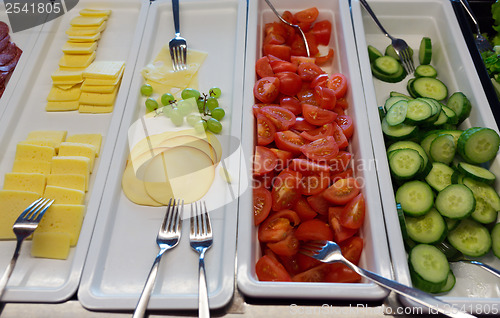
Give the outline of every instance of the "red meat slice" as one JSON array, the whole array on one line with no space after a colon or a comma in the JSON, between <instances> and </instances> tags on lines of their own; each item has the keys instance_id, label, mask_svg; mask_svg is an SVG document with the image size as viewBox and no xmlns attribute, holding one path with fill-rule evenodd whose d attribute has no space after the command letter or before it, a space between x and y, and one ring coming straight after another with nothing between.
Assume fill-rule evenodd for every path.
<instances>
[{"instance_id":1,"label":"red meat slice","mask_svg":"<svg viewBox=\"0 0 500 318\"><path fill-rule=\"evenodd\" d=\"M9 27L5 22L1 21L0 22L0 40L4 38L8 35L9 35Z\"/></svg>"},{"instance_id":2,"label":"red meat slice","mask_svg":"<svg viewBox=\"0 0 500 318\"><path fill-rule=\"evenodd\" d=\"M11 71L14 69L18 62L21 56L22 52L22 50L16 46L15 45L16 53L16 54L12 60L6 64L2 66L0 66L0 71L2 72L6 72Z\"/></svg>"},{"instance_id":3,"label":"red meat slice","mask_svg":"<svg viewBox=\"0 0 500 318\"><path fill-rule=\"evenodd\" d=\"M4 50L10 42L10 35L5 36L1 41L0 39L0 52Z\"/></svg>"},{"instance_id":4,"label":"red meat slice","mask_svg":"<svg viewBox=\"0 0 500 318\"><path fill-rule=\"evenodd\" d=\"M10 42L4 50L0 52L0 66L8 64L16 55L17 51L16 49L17 47L14 43Z\"/></svg>"}]
</instances>

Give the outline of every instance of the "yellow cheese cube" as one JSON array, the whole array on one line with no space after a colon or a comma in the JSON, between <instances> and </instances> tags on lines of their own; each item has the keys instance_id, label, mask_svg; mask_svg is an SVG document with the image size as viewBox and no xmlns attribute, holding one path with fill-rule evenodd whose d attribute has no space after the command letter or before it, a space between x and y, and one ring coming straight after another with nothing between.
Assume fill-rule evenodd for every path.
<instances>
[{"instance_id":1,"label":"yellow cheese cube","mask_svg":"<svg viewBox=\"0 0 500 318\"><path fill-rule=\"evenodd\" d=\"M71 111L78 110L79 106L79 101L77 100L75 101L53 101L47 102L45 109L47 112L56 111Z\"/></svg>"},{"instance_id":2,"label":"yellow cheese cube","mask_svg":"<svg viewBox=\"0 0 500 318\"><path fill-rule=\"evenodd\" d=\"M16 151L15 160L24 160L45 161L50 162L55 154L55 148L46 146L42 146L27 144L21 142L16 145Z\"/></svg>"},{"instance_id":3,"label":"yellow cheese cube","mask_svg":"<svg viewBox=\"0 0 500 318\"><path fill-rule=\"evenodd\" d=\"M96 155L96 147L90 144L82 143L67 142L63 142L60 146L59 151L59 156L81 156L89 158L90 162L90 173L92 173L94 162Z\"/></svg>"},{"instance_id":4,"label":"yellow cheese cube","mask_svg":"<svg viewBox=\"0 0 500 318\"><path fill-rule=\"evenodd\" d=\"M107 18L99 16L97 17L82 16L78 16L73 18L70 22L71 26L82 27L100 26Z\"/></svg>"},{"instance_id":5,"label":"yellow cheese cube","mask_svg":"<svg viewBox=\"0 0 500 318\"><path fill-rule=\"evenodd\" d=\"M125 65L125 61L95 61L82 73L85 78L108 79L117 79Z\"/></svg>"},{"instance_id":6,"label":"yellow cheese cube","mask_svg":"<svg viewBox=\"0 0 500 318\"><path fill-rule=\"evenodd\" d=\"M117 94L118 88L116 86L112 93L100 93L82 92L79 99L80 104L98 106L112 106L114 103Z\"/></svg>"},{"instance_id":7,"label":"yellow cheese cube","mask_svg":"<svg viewBox=\"0 0 500 318\"><path fill-rule=\"evenodd\" d=\"M88 186L90 170L90 162L89 158L84 157L80 156L58 156L53 158L52 162L51 173L54 174L80 174L85 176L85 190L88 191Z\"/></svg>"},{"instance_id":8,"label":"yellow cheese cube","mask_svg":"<svg viewBox=\"0 0 500 318\"><path fill-rule=\"evenodd\" d=\"M54 203L61 204L73 204L80 205L84 204L85 192L79 190L66 188L62 187L47 185L44 192L44 198L54 199Z\"/></svg>"},{"instance_id":9,"label":"yellow cheese cube","mask_svg":"<svg viewBox=\"0 0 500 318\"><path fill-rule=\"evenodd\" d=\"M68 137L66 141L70 142L85 143L95 146L96 150L96 157L100 156L99 155L102 141L102 135L100 134L75 134L68 136Z\"/></svg>"},{"instance_id":10,"label":"yellow cheese cube","mask_svg":"<svg viewBox=\"0 0 500 318\"><path fill-rule=\"evenodd\" d=\"M35 232L33 236L32 244L31 249L31 256L34 257L55 259L59 259L64 260L69 256L70 250L70 236L68 233L58 232L41 232L37 233Z\"/></svg>"},{"instance_id":11,"label":"yellow cheese cube","mask_svg":"<svg viewBox=\"0 0 500 318\"><path fill-rule=\"evenodd\" d=\"M86 42L82 43L72 42L66 42L63 47L62 50L64 54L89 54L94 53L97 47L97 43L95 42Z\"/></svg>"},{"instance_id":12,"label":"yellow cheese cube","mask_svg":"<svg viewBox=\"0 0 500 318\"><path fill-rule=\"evenodd\" d=\"M111 15L111 10L98 9L86 8L79 11L80 15L85 16L109 17L110 13Z\"/></svg>"},{"instance_id":13,"label":"yellow cheese cube","mask_svg":"<svg viewBox=\"0 0 500 318\"><path fill-rule=\"evenodd\" d=\"M64 54L61 58L59 62L59 66L64 67L77 67L77 68L90 66L88 65L94 61L96 55L95 51L89 54Z\"/></svg>"},{"instance_id":14,"label":"yellow cheese cube","mask_svg":"<svg viewBox=\"0 0 500 318\"><path fill-rule=\"evenodd\" d=\"M79 111L81 113L99 114L100 113L110 113L113 111L114 107L113 105L109 106L100 106L90 105L80 104Z\"/></svg>"},{"instance_id":15,"label":"yellow cheese cube","mask_svg":"<svg viewBox=\"0 0 500 318\"><path fill-rule=\"evenodd\" d=\"M55 102L74 101L79 99L81 94L80 85L75 85L75 86L69 89L65 90L59 88L53 85L47 97L47 101L51 102Z\"/></svg>"},{"instance_id":16,"label":"yellow cheese cube","mask_svg":"<svg viewBox=\"0 0 500 318\"><path fill-rule=\"evenodd\" d=\"M82 92L101 93L111 93L115 90L116 86L117 85L88 85L86 80L84 80L83 84L82 82L81 90Z\"/></svg>"},{"instance_id":17,"label":"yellow cheese cube","mask_svg":"<svg viewBox=\"0 0 500 318\"><path fill-rule=\"evenodd\" d=\"M39 225L35 233L46 232L60 232L70 234L70 245L74 247L77 243L84 217L85 209L85 205L59 204L53 204L48 208Z\"/></svg>"},{"instance_id":18,"label":"yellow cheese cube","mask_svg":"<svg viewBox=\"0 0 500 318\"><path fill-rule=\"evenodd\" d=\"M56 186L84 191L86 191L85 184L86 179L84 175L76 174L50 174L46 176L46 185Z\"/></svg>"},{"instance_id":19,"label":"yellow cheese cube","mask_svg":"<svg viewBox=\"0 0 500 318\"><path fill-rule=\"evenodd\" d=\"M54 148L58 151L60 143L64 141L65 140L67 135L67 131L45 130L40 130L36 131L33 131L29 132L28 137L27 135L26 141L32 141L37 142L45 140L49 142L53 142L54 144Z\"/></svg>"},{"instance_id":20,"label":"yellow cheese cube","mask_svg":"<svg viewBox=\"0 0 500 318\"><path fill-rule=\"evenodd\" d=\"M46 182L46 176L42 174L36 173L5 173L4 181L3 190L13 190L28 191L35 192L41 196L42 196L45 188Z\"/></svg>"},{"instance_id":21,"label":"yellow cheese cube","mask_svg":"<svg viewBox=\"0 0 500 318\"><path fill-rule=\"evenodd\" d=\"M32 203L40 197L39 193L26 191L6 190L0 190L0 239L15 239L15 235L12 229L14 223L21 213Z\"/></svg>"},{"instance_id":22,"label":"yellow cheese cube","mask_svg":"<svg viewBox=\"0 0 500 318\"><path fill-rule=\"evenodd\" d=\"M12 172L21 173L38 173L46 175L50 173L51 169L51 162L45 161L23 160L15 160L13 165Z\"/></svg>"},{"instance_id":23,"label":"yellow cheese cube","mask_svg":"<svg viewBox=\"0 0 500 318\"><path fill-rule=\"evenodd\" d=\"M69 84L78 83L83 81L83 71L81 70L72 70L74 71L65 70L60 68L54 72L51 76L53 82L59 84Z\"/></svg>"},{"instance_id":24,"label":"yellow cheese cube","mask_svg":"<svg viewBox=\"0 0 500 318\"><path fill-rule=\"evenodd\" d=\"M98 34L90 35L72 36L68 36L68 40L69 42L82 43L92 43L98 41L101 37L101 33L96 33Z\"/></svg>"}]
</instances>

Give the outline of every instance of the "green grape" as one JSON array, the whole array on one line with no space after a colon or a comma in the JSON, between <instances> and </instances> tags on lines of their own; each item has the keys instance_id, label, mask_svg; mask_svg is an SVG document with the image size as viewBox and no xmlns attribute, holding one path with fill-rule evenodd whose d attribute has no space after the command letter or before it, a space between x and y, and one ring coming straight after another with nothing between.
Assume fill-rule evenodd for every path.
<instances>
[{"instance_id":1,"label":"green grape","mask_svg":"<svg viewBox=\"0 0 500 318\"><path fill-rule=\"evenodd\" d=\"M220 121L225 116L225 112L223 108L219 107L215 107L211 112L212 117L217 120Z\"/></svg>"},{"instance_id":2,"label":"green grape","mask_svg":"<svg viewBox=\"0 0 500 318\"><path fill-rule=\"evenodd\" d=\"M150 97L146 99L145 104L148 111L150 112L155 110L158 109L158 102L153 98Z\"/></svg>"},{"instance_id":3,"label":"green grape","mask_svg":"<svg viewBox=\"0 0 500 318\"><path fill-rule=\"evenodd\" d=\"M145 84L141 86L140 90L142 95L147 96L151 96L153 92L153 87L149 84Z\"/></svg>"},{"instance_id":4,"label":"green grape","mask_svg":"<svg viewBox=\"0 0 500 318\"><path fill-rule=\"evenodd\" d=\"M195 127L195 123L196 125L201 119L200 114L192 113L188 115L187 114L186 121L190 126Z\"/></svg>"},{"instance_id":5,"label":"green grape","mask_svg":"<svg viewBox=\"0 0 500 318\"><path fill-rule=\"evenodd\" d=\"M220 133L222 129L222 124L217 120L213 118L209 118L207 122L208 129L214 133Z\"/></svg>"},{"instance_id":6,"label":"green grape","mask_svg":"<svg viewBox=\"0 0 500 318\"><path fill-rule=\"evenodd\" d=\"M167 117L168 118L169 118L173 108L170 106L165 106L167 107L163 107L162 110L163 115Z\"/></svg>"},{"instance_id":7,"label":"green grape","mask_svg":"<svg viewBox=\"0 0 500 318\"><path fill-rule=\"evenodd\" d=\"M182 101L178 103L177 102L177 107L179 111L182 116L186 116L192 112L192 110L189 104L187 103L182 103Z\"/></svg>"},{"instance_id":8,"label":"green grape","mask_svg":"<svg viewBox=\"0 0 500 318\"><path fill-rule=\"evenodd\" d=\"M170 118L172 122L175 126L180 126L183 124L184 120L184 116L182 115L181 114L178 108L174 107L173 107L170 113Z\"/></svg>"},{"instance_id":9,"label":"green grape","mask_svg":"<svg viewBox=\"0 0 500 318\"><path fill-rule=\"evenodd\" d=\"M205 99L202 97L201 97L197 99L197 103L198 109L200 113L204 113L205 103Z\"/></svg>"},{"instance_id":10,"label":"green grape","mask_svg":"<svg viewBox=\"0 0 500 318\"><path fill-rule=\"evenodd\" d=\"M205 129L206 121L202 120L198 120L193 126L195 130L197 133L201 133L205 132L206 128Z\"/></svg>"},{"instance_id":11,"label":"green grape","mask_svg":"<svg viewBox=\"0 0 500 318\"><path fill-rule=\"evenodd\" d=\"M208 128L208 125L206 120L202 120L202 122L205 132Z\"/></svg>"},{"instance_id":12,"label":"green grape","mask_svg":"<svg viewBox=\"0 0 500 318\"><path fill-rule=\"evenodd\" d=\"M217 107L219 106L218 100L214 97L208 97L206 101L206 105L209 110L211 111Z\"/></svg>"},{"instance_id":13,"label":"green grape","mask_svg":"<svg viewBox=\"0 0 500 318\"><path fill-rule=\"evenodd\" d=\"M221 95L221 89L217 87L212 87L209 91L209 95L215 97L215 98L219 98Z\"/></svg>"},{"instance_id":14,"label":"green grape","mask_svg":"<svg viewBox=\"0 0 500 318\"><path fill-rule=\"evenodd\" d=\"M196 99L198 99L201 95L199 91L195 89L191 88L185 88L181 93L182 100L183 99L187 99L193 97Z\"/></svg>"},{"instance_id":15,"label":"green grape","mask_svg":"<svg viewBox=\"0 0 500 318\"><path fill-rule=\"evenodd\" d=\"M166 106L167 105L168 105L175 100L174 96L173 95L169 93L166 93L161 96L161 103Z\"/></svg>"}]
</instances>

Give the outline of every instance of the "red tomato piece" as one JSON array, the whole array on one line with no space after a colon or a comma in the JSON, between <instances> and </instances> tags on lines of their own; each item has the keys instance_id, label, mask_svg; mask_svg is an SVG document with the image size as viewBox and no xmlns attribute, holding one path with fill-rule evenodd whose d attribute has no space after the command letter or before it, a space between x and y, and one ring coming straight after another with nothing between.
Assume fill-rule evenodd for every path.
<instances>
[{"instance_id":1,"label":"red tomato piece","mask_svg":"<svg viewBox=\"0 0 500 318\"><path fill-rule=\"evenodd\" d=\"M359 229L363 224L365 216L365 203L363 194L359 193L356 197L349 202L345 207L340 221L341 225L347 228L354 229Z\"/></svg>"},{"instance_id":2,"label":"red tomato piece","mask_svg":"<svg viewBox=\"0 0 500 318\"><path fill-rule=\"evenodd\" d=\"M322 21L318 21L313 25L312 29L312 33L316 38L318 44L324 45L328 45L330 40L331 34L332 25L330 21L326 20L320 20Z\"/></svg>"},{"instance_id":3,"label":"red tomato piece","mask_svg":"<svg viewBox=\"0 0 500 318\"><path fill-rule=\"evenodd\" d=\"M288 219L284 218L268 218L262 222L259 226L258 233L258 238L260 242L268 243L269 242L277 242L282 240L286 238L286 237L293 229Z\"/></svg>"},{"instance_id":4,"label":"red tomato piece","mask_svg":"<svg viewBox=\"0 0 500 318\"><path fill-rule=\"evenodd\" d=\"M278 34L286 38L288 35L287 29L286 29L284 24L279 22L271 22L273 23L269 23L265 24L265 32L266 36L270 34Z\"/></svg>"},{"instance_id":5,"label":"red tomato piece","mask_svg":"<svg viewBox=\"0 0 500 318\"><path fill-rule=\"evenodd\" d=\"M303 83L302 89L297 93L297 97L301 103L306 103L312 105L317 105L316 100L314 96L314 92L313 89L311 89L307 83Z\"/></svg>"},{"instance_id":6,"label":"red tomato piece","mask_svg":"<svg viewBox=\"0 0 500 318\"><path fill-rule=\"evenodd\" d=\"M302 113L304 118L310 123L314 125L320 126L332 122L336 119L337 115L336 113L319 107L304 103L302 105Z\"/></svg>"},{"instance_id":7,"label":"red tomato piece","mask_svg":"<svg viewBox=\"0 0 500 318\"><path fill-rule=\"evenodd\" d=\"M334 207L330 207L328 211L328 215L329 223L332 229L334 236L335 242L340 243L353 236L359 231L343 227L340 223L339 219L340 219L343 213L344 207L342 206L336 206Z\"/></svg>"},{"instance_id":8,"label":"red tomato piece","mask_svg":"<svg viewBox=\"0 0 500 318\"><path fill-rule=\"evenodd\" d=\"M261 78L266 77L273 77L274 73L269 62L268 56L264 56L256 61L256 63L255 67L257 75Z\"/></svg>"},{"instance_id":9,"label":"red tomato piece","mask_svg":"<svg viewBox=\"0 0 500 318\"><path fill-rule=\"evenodd\" d=\"M271 210L272 201L271 192L263 187L253 188L253 194L254 216L254 224L257 225L261 223L266 219L269 214Z\"/></svg>"},{"instance_id":10,"label":"red tomato piece","mask_svg":"<svg viewBox=\"0 0 500 318\"><path fill-rule=\"evenodd\" d=\"M270 65L274 73L287 72L291 72L296 73L297 71L297 66L293 63L286 61L278 59L272 59L271 57L270 61Z\"/></svg>"},{"instance_id":11,"label":"red tomato piece","mask_svg":"<svg viewBox=\"0 0 500 318\"><path fill-rule=\"evenodd\" d=\"M349 164L352 157L352 153L345 151L339 151L337 157L329 161L330 168L332 175L333 176L346 170Z\"/></svg>"},{"instance_id":12,"label":"red tomato piece","mask_svg":"<svg viewBox=\"0 0 500 318\"><path fill-rule=\"evenodd\" d=\"M317 129L317 126L309 123L302 117L296 117L296 122L292 128L294 130L303 132L304 131L309 131Z\"/></svg>"},{"instance_id":13,"label":"red tomato piece","mask_svg":"<svg viewBox=\"0 0 500 318\"><path fill-rule=\"evenodd\" d=\"M319 12L317 8L316 7L312 7L298 12L294 14L294 17L297 21L305 23L313 23L317 18L319 14Z\"/></svg>"},{"instance_id":14,"label":"red tomato piece","mask_svg":"<svg viewBox=\"0 0 500 318\"><path fill-rule=\"evenodd\" d=\"M264 255L257 261L256 266L256 275L260 281L292 281L290 276L283 266L283 265L278 262L270 257L266 255Z\"/></svg>"},{"instance_id":15,"label":"red tomato piece","mask_svg":"<svg viewBox=\"0 0 500 318\"><path fill-rule=\"evenodd\" d=\"M284 20L292 24L296 24L297 22L294 16L290 11L287 10L283 12L282 17Z\"/></svg>"},{"instance_id":16,"label":"red tomato piece","mask_svg":"<svg viewBox=\"0 0 500 318\"><path fill-rule=\"evenodd\" d=\"M310 22L298 22L297 25L301 28L303 32L307 32L311 30L312 26L312 23Z\"/></svg>"},{"instance_id":17,"label":"red tomato piece","mask_svg":"<svg viewBox=\"0 0 500 318\"><path fill-rule=\"evenodd\" d=\"M279 149L291 152L294 154L301 154L301 147L309 142L299 135L293 132L288 130L288 131L277 132L274 139L276 144Z\"/></svg>"},{"instance_id":18,"label":"red tomato piece","mask_svg":"<svg viewBox=\"0 0 500 318\"><path fill-rule=\"evenodd\" d=\"M312 141L329 136L333 136L334 128L332 123L328 123L317 128L310 130L301 132L301 136L308 140Z\"/></svg>"},{"instance_id":19,"label":"red tomato piece","mask_svg":"<svg viewBox=\"0 0 500 318\"><path fill-rule=\"evenodd\" d=\"M292 277L292 281L297 282L324 282L330 270L330 264L321 264L317 266L316 266L298 274Z\"/></svg>"},{"instance_id":20,"label":"red tomato piece","mask_svg":"<svg viewBox=\"0 0 500 318\"><path fill-rule=\"evenodd\" d=\"M302 107L300 102L296 97L283 95L280 99L280 106L291 111L296 116L302 113Z\"/></svg>"},{"instance_id":21,"label":"red tomato piece","mask_svg":"<svg viewBox=\"0 0 500 318\"><path fill-rule=\"evenodd\" d=\"M327 87L334 90L337 98L341 98L345 96L347 91L348 85L346 77L343 74L339 73L335 73L330 76L327 82Z\"/></svg>"},{"instance_id":22,"label":"red tomato piece","mask_svg":"<svg viewBox=\"0 0 500 318\"><path fill-rule=\"evenodd\" d=\"M324 87L320 86L316 86L314 89L314 95L317 102L319 106L320 107L324 109L332 110L335 108L336 104L336 100L335 92L331 89Z\"/></svg>"},{"instance_id":23,"label":"red tomato piece","mask_svg":"<svg viewBox=\"0 0 500 318\"><path fill-rule=\"evenodd\" d=\"M327 264L330 266L330 270L325 277L325 282L340 283L356 283L361 281L361 276L342 263L335 263L333 264Z\"/></svg>"},{"instance_id":24,"label":"red tomato piece","mask_svg":"<svg viewBox=\"0 0 500 318\"><path fill-rule=\"evenodd\" d=\"M326 87L329 76L325 73L321 74L320 74L313 79L310 84L310 88L314 88L317 86L319 86Z\"/></svg>"},{"instance_id":25,"label":"red tomato piece","mask_svg":"<svg viewBox=\"0 0 500 318\"><path fill-rule=\"evenodd\" d=\"M300 182L302 178L302 174L291 170L283 170L275 179L273 183L272 196L272 211L278 211L292 208L295 203L300 197Z\"/></svg>"},{"instance_id":26,"label":"red tomato piece","mask_svg":"<svg viewBox=\"0 0 500 318\"><path fill-rule=\"evenodd\" d=\"M279 106L279 104L260 103L257 103L252 106L252 109L253 113L256 117L259 114L261 114L260 110L262 107L269 106Z\"/></svg>"},{"instance_id":27,"label":"red tomato piece","mask_svg":"<svg viewBox=\"0 0 500 318\"><path fill-rule=\"evenodd\" d=\"M315 161L323 161L325 162L332 159L336 157L339 151L338 145L337 144L332 136L326 136L328 137L321 138L309 143L302 146L301 149L302 153L308 158Z\"/></svg>"},{"instance_id":28,"label":"red tomato piece","mask_svg":"<svg viewBox=\"0 0 500 318\"><path fill-rule=\"evenodd\" d=\"M299 249L299 241L293 233L294 232L292 232L288 234L286 238L278 242L270 243L266 245L276 254L280 256L293 256L297 254Z\"/></svg>"},{"instance_id":29,"label":"red tomato piece","mask_svg":"<svg viewBox=\"0 0 500 318\"><path fill-rule=\"evenodd\" d=\"M254 188L263 187L267 189L269 189L272 187L272 183L274 180L276 174L274 169L273 171L263 175L254 175L253 178L253 186Z\"/></svg>"},{"instance_id":30,"label":"red tomato piece","mask_svg":"<svg viewBox=\"0 0 500 318\"><path fill-rule=\"evenodd\" d=\"M320 220L316 219L312 219L304 222L300 224L295 233L295 235L300 241L323 240L329 240L329 241L333 240L333 233L328 224Z\"/></svg>"},{"instance_id":31,"label":"red tomato piece","mask_svg":"<svg viewBox=\"0 0 500 318\"><path fill-rule=\"evenodd\" d=\"M302 222L313 219L317 216L317 212L312 209L312 208L307 201L304 196L301 196L297 201L294 206L294 210L300 218Z\"/></svg>"},{"instance_id":32,"label":"red tomato piece","mask_svg":"<svg viewBox=\"0 0 500 318\"><path fill-rule=\"evenodd\" d=\"M275 44L265 44L267 45L263 45L263 55L269 55L269 54L277 57L283 60L288 61L290 60L291 54L291 49L289 46L282 44L281 45Z\"/></svg>"},{"instance_id":33,"label":"red tomato piece","mask_svg":"<svg viewBox=\"0 0 500 318\"><path fill-rule=\"evenodd\" d=\"M257 114L257 144L260 146L268 145L274 141L274 136L276 132L276 129L270 119L269 119L265 116L261 114Z\"/></svg>"},{"instance_id":34,"label":"red tomato piece","mask_svg":"<svg viewBox=\"0 0 500 318\"><path fill-rule=\"evenodd\" d=\"M294 96L301 90L302 86L302 80L299 75L293 72L279 72L281 73L276 73L276 78L277 76L280 81L279 92L286 95L293 96Z\"/></svg>"},{"instance_id":35,"label":"red tomato piece","mask_svg":"<svg viewBox=\"0 0 500 318\"><path fill-rule=\"evenodd\" d=\"M361 257L364 242L362 238L358 236L355 236L339 244L339 246L341 249L343 256L348 260L356 265L358 264Z\"/></svg>"},{"instance_id":36,"label":"red tomato piece","mask_svg":"<svg viewBox=\"0 0 500 318\"><path fill-rule=\"evenodd\" d=\"M309 82L313 80L319 75L324 73L324 72L319 66L312 62L305 62L298 65L297 72L300 77L303 81L307 81Z\"/></svg>"},{"instance_id":37,"label":"red tomato piece","mask_svg":"<svg viewBox=\"0 0 500 318\"><path fill-rule=\"evenodd\" d=\"M290 111L286 109L279 106L265 106L260 109L261 114L265 116L273 123L276 128L276 130L280 131L287 130L295 124L296 119L294 114Z\"/></svg>"},{"instance_id":38,"label":"red tomato piece","mask_svg":"<svg viewBox=\"0 0 500 318\"><path fill-rule=\"evenodd\" d=\"M295 64L298 67L301 63L305 63L307 62L311 63L315 63L315 59L314 57L300 56L293 56L292 54L291 58L291 62Z\"/></svg>"},{"instance_id":39,"label":"red tomato piece","mask_svg":"<svg viewBox=\"0 0 500 318\"><path fill-rule=\"evenodd\" d=\"M333 127L333 137L335 140L337 144L339 149L345 149L349 144L349 143L347 139L342 130L336 122L334 122L332 123Z\"/></svg>"},{"instance_id":40,"label":"red tomato piece","mask_svg":"<svg viewBox=\"0 0 500 318\"><path fill-rule=\"evenodd\" d=\"M265 147L261 146L256 146L255 151L253 167L254 165L254 174L258 175L262 175L274 170L277 164L277 157L272 151Z\"/></svg>"},{"instance_id":41,"label":"red tomato piece","mask_svg":"<svg viewBox=\"0 0 500 318\"><path fill-rule=\"evenodd\" d=\"M319 214L324 215L328 215L328 210L331 205L329 201L328 201L323 197L323 193L318 193L320 194L308 196L306 200L313 209L315 211Z\"/></svg>"},{"instance_id":42,"label":"red tomato piece","mask_svg":"<svg viewBox=\"0 0 500 318\"><path fill-rule=\"evenodd\" d=\"M348 108L348 102L346 98L344 97L337 99L337 101L336 106L341 108L345 110L346 109Z\"/></svg>"},{"instance_id":43,"label":"red tomato piece","mask_svg":"<svg viewBox=\"0 0 500 318\"><path fill-rule=\"evenodd\" d=\"M280 85L278 77L265 77L260 79L255 83L254 88L254 97L263 103L270 103L274 101L277 97L279 93L279 89Z\"/></svg>"},{"instance_id":44,"label":"red tomato piece","mask_svg":"<svg viewBox=\"0 0 500 318\"><path fill-rule=\"evenodd\" d=\"M282 170L288 167L289 164L293 158L293 154L291 152L275 148L270 148L270 150L274 152L276 154L277 158L277 164L275 168L275 170L281 171Z\"/></svg>"},{"instance_id":45,"label":"red tomato piece","mask_svg":"<svg viewBox=\"0 0 500 318\"><path fill-rule=\"evenodd\" d=\"M322 262L311 257L305 255L301 253L300 253L296 255L296 259L299 271L299 273L307 270L322 264Z\"/></svg>"},{"instance_id":46,"label":"red tomato piece","mask_svg":"<svg viewBox=\"0 0 500 318\"><path fill-rule=\"evenodd\" d=\"M284 218L288 220L292 226L296 226L300 224L301 220L297 213L295 211L288 209L284 209L276 212L274 212L267 218L270 220L280 218Z\"/></svg>"},{"instance_id":47,"label":"red tomato piece","mask_svg":"<svg viewBox=\"0 0 500 318\"><path fill-rule=\"evenodd\" d=\"M275 33L270 33L266 35L263 42L264 45L270 44L279 45L284 44L286 41L285 37L279 34Z\"/></svg>"},{"instance_id":48,"label":"red tomato piece","mask_svg":"<svg viewBox=\"0 0 500 318\"><path fill-rule=\"evenodd\" d=\"M313 195L318 194L325 190L329 186L330 180L329 173L325 172L321 172L317 173L305 175L302 179L301 186L301 193L304 195Z\"/></svg>"},{"instance_id":49,"label":"red tomato piece","mask_svg":"<svg viewBox=\"0 0 500 318\"><path fill-rule=\"evenodd\" d=\"M360 188L355 178L349 177L351 178L341 179L337 181L323 192L323 197L328 201L336 205L345 205L360 193Z\"/></svg>"},{"instance_id":50,"label":"red tomato piece","mask_svg":"<svg viewBox=\"0 0 500 318\"><path fill-rule=\"evenodd\" d=\"M317 56L315 61L317 65L323 65L333 60L334 54L334 50L330 48L327 54L328 55L322 56Z\"/></svg>"},{"instance_id":51,"label":"red tomato piece","mask_svg":"<svg viewBox=\"0 0 500 318\"><path fill-rule=\"evenodd\" d=\"M298 158L294 158L291 162L290 168L293 170L301 172L312 172L316 173L323 172L328 172L330 171L330 167L328 165L316 162L311 161L306 159Z\"/></svg>"},{"instance_id":52,"label":"red tomato piece","mask_svg":"<svg viewBox=\"0 0 500 318\"><path fill-rule=\"evenodd\" d=\"M346 138L351 138L354 132L354 126L353 121L351 117L347 115L340 115L336 117L336 122L339 126L343 132Z\"/></svg>"},{"instance_id":53,"label":"red tomato piece","mask_svg":"<svg viewBox=\"0 0 500 318\"><path fill-rule=\"evenodd\" d=\"M353 172L352 168L349 168L345 170L345 171L337 173L331 175L331 182L334 183L339 180L342 179L348 178L353 176Z\"/></svg>"}]
</instances>

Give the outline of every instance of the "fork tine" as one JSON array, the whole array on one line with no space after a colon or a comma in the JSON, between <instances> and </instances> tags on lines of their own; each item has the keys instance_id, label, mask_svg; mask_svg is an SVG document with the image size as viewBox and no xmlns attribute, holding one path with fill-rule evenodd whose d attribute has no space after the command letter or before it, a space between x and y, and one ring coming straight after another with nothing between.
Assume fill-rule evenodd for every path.
<instances>
[{"instance_id":1,"label":"fork tine","mask_svg":"<svg viewBox=\"0 0 500 318\"><path fill-rule=\"evenodd\" d=\"M52 204L54 202L53 198L52 200L46 199L45 203L39 208L41 209L37 215L34 214L33 217L35 217L34 221L38 223L39 222L40 222L43 216L48 209Z\"/></svg>"},{"instance_id":2,"label":"fork tine","mask_svg":"<svg viewBox=\"0 0 500 318\"><path fill-rule=\"evenodd\" d=\"M206 206L206 202L204 201L203 200L204 212L203 210L205 222L205 229L204 233L208 234L206 235L211 235L212 233L211 222L209 217L208 210Z\"/></svg>"},{"instance_id":3,"label":"fork tine","mask_svg":"<svg viewBox=\"0 0 500 318\"><path fill-rule=\"evenodd\" d=\"M32 203L19 215L18 220L24 219L28 213L32 212L33 209L37 207L40 203L40 201L44 200L44 198L40 198L38 199Z\"/></svg>"}]
</instances>

